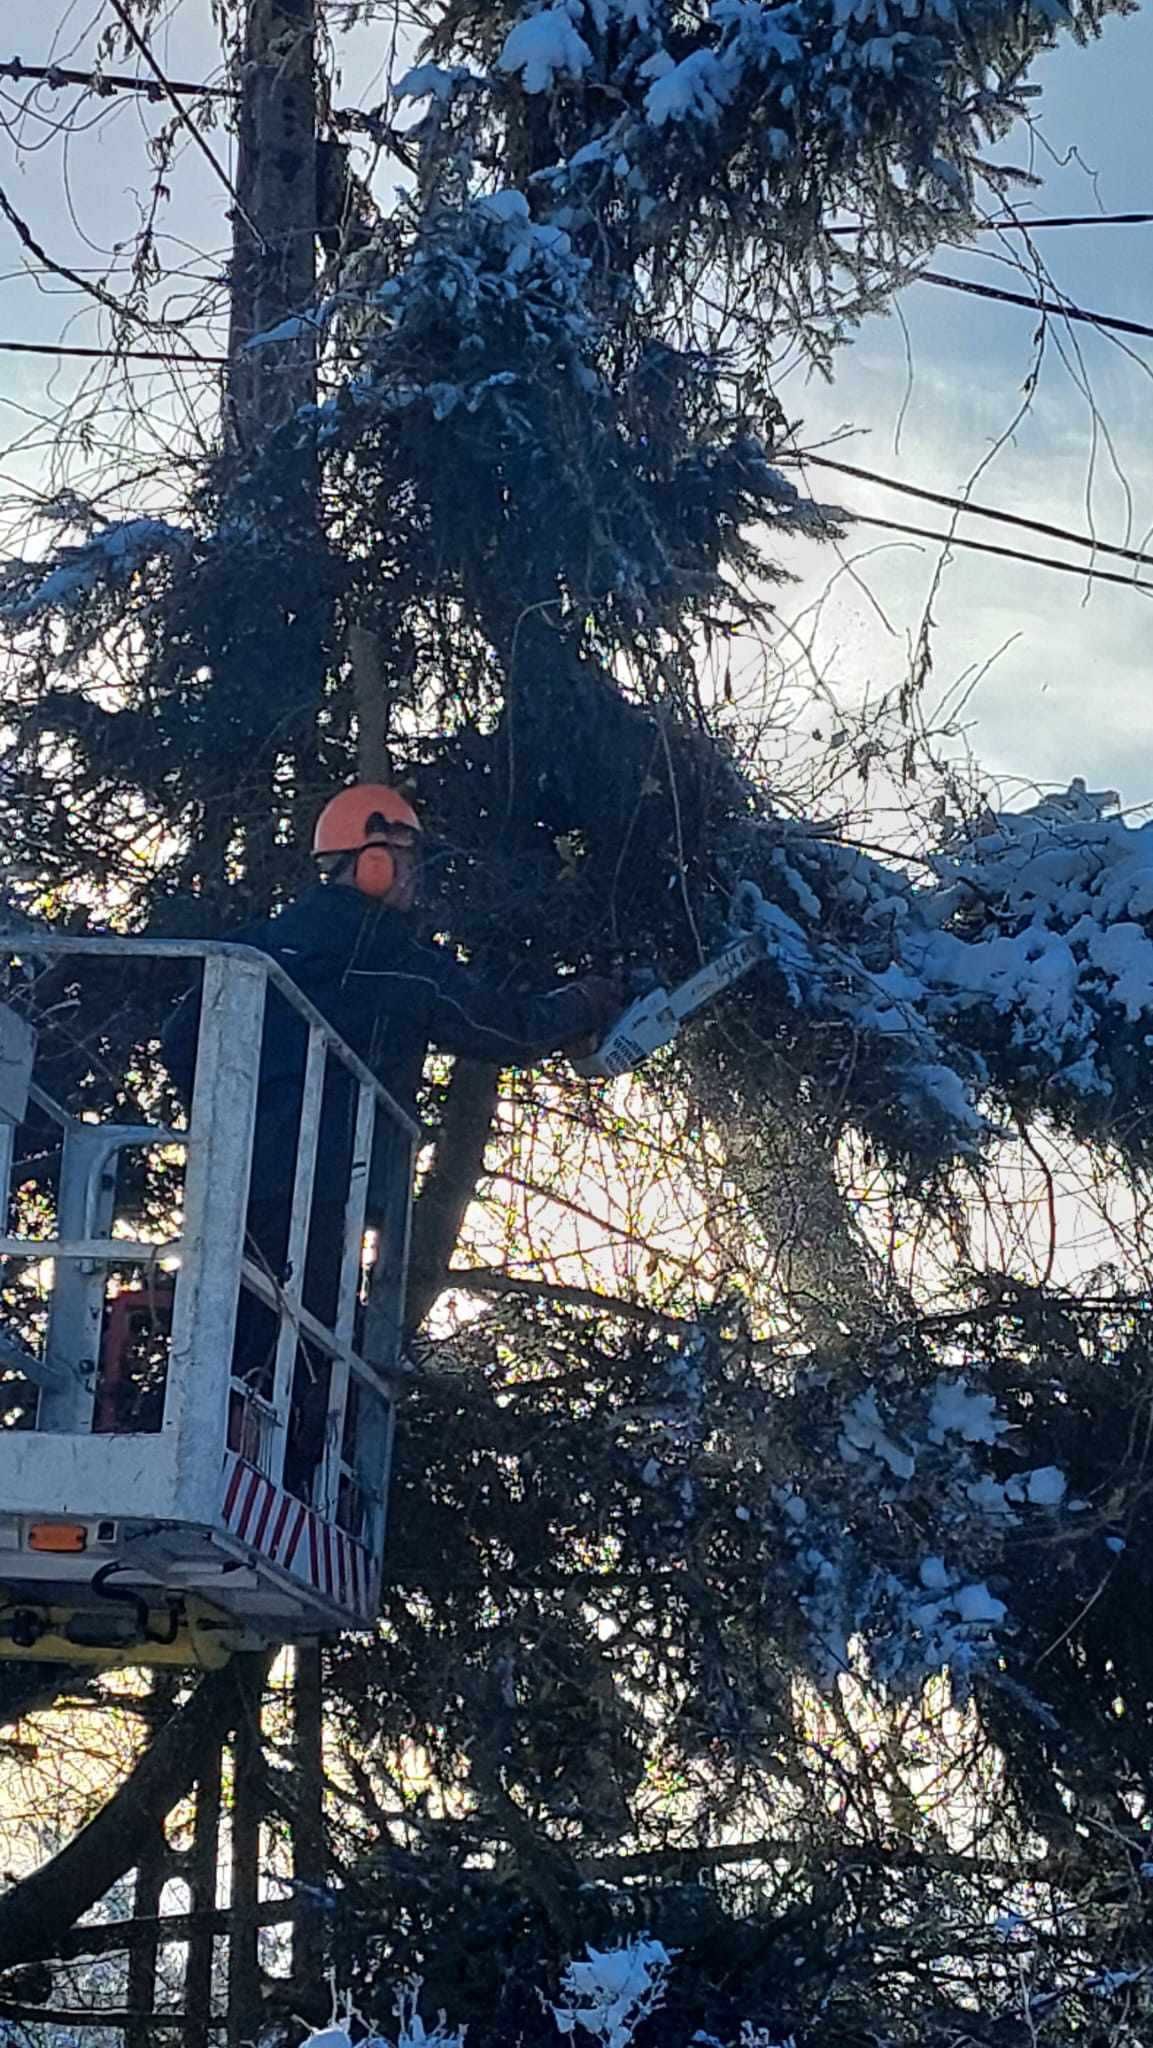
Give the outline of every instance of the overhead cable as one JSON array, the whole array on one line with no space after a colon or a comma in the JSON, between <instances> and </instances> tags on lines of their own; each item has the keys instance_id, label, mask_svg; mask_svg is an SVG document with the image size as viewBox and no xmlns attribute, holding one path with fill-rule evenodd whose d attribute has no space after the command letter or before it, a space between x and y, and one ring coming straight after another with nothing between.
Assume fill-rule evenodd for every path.
<instances>
[{"instance_id":1,"label":"overhead cable","mask_svg":"<svg viewBox=\"0 0 1153 2048\"><path fill-rule=\"evenodd\" d=\"M1030 233L1035 229L1060 229L1085 227L1142 225L1153 224L1153 212L1122 213L1036 218L1009 218L979 223L981 232L1000 232L1011 231Z\"/></svg>"},{"instance_id":2,"label":"overhead cable","mask_svg":"<svg viewBox=\"0 0 1153 2048\"><path fill-rule=\"evenodd\" d=\"M1153 326L1116 316L1081 308L1065 302L1014 292L1002 287L956 278L929 270L913 272L909 282L922 282L988 299L1025 307L1059 318L1087 323L1098 327L1153 338Z\"/></svg>"},{"instance_id":3,"label":"overhead cable","mask_svg":"<svg viewBox=\"0 0 1153 2048\"><path fill-rule=\"evenodd\" d=\"M228 99L236 97L235 89L227 86L216 86L169 79L164 83L154 78L145 79L129 74L78 70L54 64L46 65L28 64L17 57L0 63L0 77L19 82L26 80L42 83L54 91L73 84L89 89L99 96L110 95L117 91L134 91L143 93L151 99L158 100L175 93L185 96Z\"/></svg>"},{"instance_id":4,"label":"overhead cable","mask_svg":"<svg viewBox=\"0 0 1153 2048\"><path fill-rule=\"evenodd\" d=\"M838 472L952 510L1015 526L1057 540L1153 568L1153 555L1119 544L1100 540L1091 534L1083 533L975 501L939 492L816 453L800 452L797 458L799 462Z\"/></svg>"},{"instance_id":5,"label":"overhead cable","mask_svg":"<svg viewBox=\"0 0 1153 2048\"><path fill-rule=\"evenodd\" d=\"M52 258L11 202L4 189L0 186L0 211L24 248L49 273L75 286L120 319L127 320L155 332L161 324L146 314L127 306L97 280L83 275L69 266Z\"/></svg>"},{"instance_id":6,"label":"overhead cable","mask_svg":"<svg viewBox=\"0 0 1153 2048\"><path fill-rule=\"evenodd\" d=\"M29 79L55 91L71 84L87 89L100 98L120 92L136 92L155 102L178 97L235 101L240 97L236 87L156 77L142 78L131 74L80 70L58 65L29 64L18 57L0 63L0 77L18 82ZM360 132L391 149L407 163L404 137L386 119L381 109L337 108L326 110L325 123L339 130Z\"/></svg>"},{"instance_id":7,"label":"overhead cable","mask_svg":"<svg viewBox=\"0 0 1153 2048\"><path fill-rule=\"evenodd\" d=\"M0 352L21 354L57 356L116 362L124 360L148 361L166 364L194 364L204 367L226 367L230 358L224 356L209 356L182 350L145 350L129 348L119 349L71 344L49 344L0 339Z\"/></svg>"},{"instance_id":8,"label":"overhead cable","mask_svg":"<svg viewBox=\"0 0 1153 2048\"><path fill-rule=\"evenodd\" d=\"M799 463L818 466L898 491L955 511L1000 521L1064 542L1125 559L1142 566L1153 566L1153 555L1002 510L940 493L827 457L799 452L793 459ZM1153 583L1085 564L1071 563L955 534L941 533L847 509L846 517L854 523L906 535L945 547L965 549L1153 594ZM52 345L0 339L0 352L51 355L102 361L144 361L167 365L188 364L203 368L226 368L231 358L183 351L115 350L71 344Z\"/></svg>"},{"instance_id":9,"label":"overhead cable","mask_svg":"<svg viewBox=\"0 0 1153 2048\"><path fill-rule=\"evenodd\" d=\"M1027 234L1037 230L1153 224L1153 212L1137 212L1051 217L1010 217L966 223L968 231L983 233L1019 232ZM822 231L829 236L840 237L863 234L869 231L861 223L840 223L826 226Z\"/></svg>"},{"instance_id":10,"label":"overhead cable","mask_svg":"<svg viewBox=\"0 0 1153 2048\"><path fill-rule=\"evenodd\" d=\"M1153 584L1112 571L1041 556L960 535L936 532L846 509L844 516L856 526L866 526L906 535L936 544L950 550L960 548L1076 576L1084 580L1104 581L1153 596Z\"/></svg>"},{"instance_id":11,"label":"overhead cable","mask_svg":"<svg viewBox=\"0 0 1153 2048\"><path fill-rule=\"evenodd\" d=\"M75 85L90 89L98 95L109 95L117 91L139 92L154 100L174 95L229 100L240 96L236 87L173 79L159 73L150 79L114 72L81 70L55 64L27 63L18 56L0 63L0 79L38 81L53 90ZM1028 234L1037 230L1153 224L1153 211L1036 218L1011 217L970 223L973 232L987 233L1016 232ZM336 126L362 126L371 133L388 129L375 113L359 109L334 110L329 117ZM868 232L858 222L827 225L821 232L837 238Z\"/></svg>"}]
</instances>

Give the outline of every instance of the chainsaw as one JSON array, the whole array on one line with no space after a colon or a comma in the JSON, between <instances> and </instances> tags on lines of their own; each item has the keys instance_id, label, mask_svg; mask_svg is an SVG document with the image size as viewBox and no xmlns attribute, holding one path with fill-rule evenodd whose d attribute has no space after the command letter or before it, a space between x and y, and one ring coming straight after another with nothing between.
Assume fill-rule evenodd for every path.
<instances>
[{"instance_id":1,"label":"chainsaw","mask_svg":"<svg viewBox=\"0 0 1153 2048\"><path fill-rule=\"evenodd\" d=\"M754 932L738 937L674 990L659 986L638 997L613 1025L593 1052L571 1061L576 1072L584 1077L613 1079L635 1068L652 1052L675 1041L682 1024L766 958L767 944L764 935Z\"/></svg>"}]
</instances>

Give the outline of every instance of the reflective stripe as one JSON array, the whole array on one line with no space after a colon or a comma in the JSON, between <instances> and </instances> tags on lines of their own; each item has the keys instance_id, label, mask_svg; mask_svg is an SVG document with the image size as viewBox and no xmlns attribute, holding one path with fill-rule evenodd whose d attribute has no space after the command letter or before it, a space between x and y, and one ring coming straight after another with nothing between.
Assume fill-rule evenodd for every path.
<instances>
[{"instance_id":1,"label":"reflective stripe","mask_svg":"<svg viewBox=\"0 0 1153 2048\"><path fill-rule=\"evenodd\" d=\"M239 1458L235 1456L224 1503L223 1514L225 1521L229 1523L243 1476L244 1468Z\"/></svg>"},{"instance_id":2,"label":"reflective stripe","mask_svg":"<svg viewBox=\"0 0 1153 2048\"><path fill-rule=\"evenodd\" d=\"M248 1490L242 1507L235 1523L236 1533L243 1540L246 1535L250 1518L261 1487L267 1484L258 1471L253 1470Z\"/></svg>"},{"instance_id":3,"label":"reflective stripe","mask_svg":"<svg viewBox=\"0 0 1153 2048\"><path fill-rule=\"evenodd\" d=\"M263 1547L265 1533L276 1498L276 1490L268 1483L265 1497L252 1538L253 1543L258 1549Z\"/></svg>"},{"instance_id":4,"label":"reflective stripe","mask_svg":"<svg viewBox=\"0 0 1153 2048\"><path fill-rule=\"evenodd\" d=\"M307 1517L307 1509L301 1504L283 1562L286 1570L291 1568L292 1563Z\"/></svg>"},{"instance_id":5,"label":"reflective stripe","mask_svg":"<svg viewBox=\"0 0 1153 2048\"><path fill-rule=\"evenodd\" d=\"M280 1507L271 1541L269 1545L269 1556L276 1561L279 1548L293 1504L292 1497L282 1494Z\"/></svg>"}]
</instances>

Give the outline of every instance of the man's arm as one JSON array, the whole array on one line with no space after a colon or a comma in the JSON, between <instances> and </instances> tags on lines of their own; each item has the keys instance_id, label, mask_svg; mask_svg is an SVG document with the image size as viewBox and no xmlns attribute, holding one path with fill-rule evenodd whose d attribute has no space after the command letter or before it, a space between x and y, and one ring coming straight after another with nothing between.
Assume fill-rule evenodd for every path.
<instances>
[{"instance_id":1,"label":"man's arm","mask_svg":"<svg viewBox=\"0 0 1153 2048\"><path fill-rule=\"evenodd\" d=\"M541 996L495 987L457 961L447 949L411 943L389 963L362 971L378 984L381 1008L404 1002L406 984L426 1014L429 1039L440 1049L466 1057L512 1066L531 1066L548 1054L598 1038L621 1004L615 984L594 976L568 982Z\"/></svg>"}]
</instances>

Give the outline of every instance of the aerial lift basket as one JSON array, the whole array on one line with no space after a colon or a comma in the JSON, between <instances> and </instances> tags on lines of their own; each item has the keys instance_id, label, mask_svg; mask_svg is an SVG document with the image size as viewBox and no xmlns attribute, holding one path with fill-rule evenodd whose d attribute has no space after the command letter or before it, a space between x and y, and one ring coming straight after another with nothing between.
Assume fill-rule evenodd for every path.
<instances>
[{"instance_id":1,"label":"aerial lift basket","mask_svg":"<svg viewBox=\"0 0 1153 2048\"><path fill-rule=\"evenodd\" d=\"M187 1129L93 1120L71 1114L37 1084L34 1034L16 999L0 1007L0 1374L15 1395L0 1434L0 1655L100 1663L217 1663L235 1647L295 1641L372 1625L378 1604L407 1254L414 1125L271 959L240 946L20 937L20 959L76 962L80 988L89 956L185 961L203 974L194 1087ZM302 1057L294 1104L295 1173L283 1260L273 1270L248 1235L248 1203L265 1008L272 1001L294 1012ZM330 1308L309 1308L304 1281L324 1120L338 1112L348 1137L341 1158L342 1237L335 1245ZM184 1164L182 1208L171 1236L155 1243L125 1233L118 1173L134 1150ZM57 1153L54 1197L31 1216L13 1167ZM365 1288L366 1200L371 1176L376 1264ZM238 1325L262 1330L261 1370L238 1337ZM330 1160L324 1196L333 1214Z\"/></svg>"}]
</instances>

